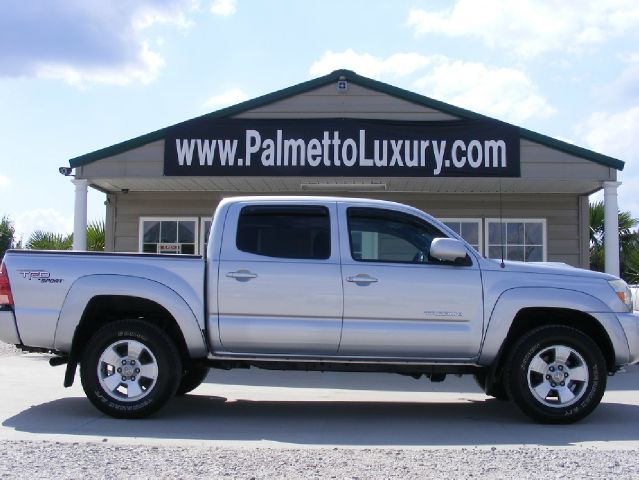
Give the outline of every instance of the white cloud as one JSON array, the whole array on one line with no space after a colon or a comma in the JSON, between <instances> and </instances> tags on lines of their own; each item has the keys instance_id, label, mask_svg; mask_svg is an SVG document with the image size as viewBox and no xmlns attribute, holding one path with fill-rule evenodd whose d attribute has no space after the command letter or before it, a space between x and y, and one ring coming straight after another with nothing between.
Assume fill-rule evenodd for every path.
<instances>
[{"instance_id":1,"label":"white cloud","mask_svg":"<svg viewBox=\"0 0 639 480\"><path fill-rule=\"evenodd\" d=\"M187 28L193 24L188 15L198 8L198 0L131 0L127 2L104 2L100 0L71 0L63 2L24 2L20 0L6 0L3 4L3 14L0 18L0 29L3 33L3 42L12 47L0 49L0 76L13 77L25 76L61 80L73 85L80 86L90 83L125 85L132 83L149 83L156 79L165 62L160 53L150 47L151 41L146 37L148 29L155 25L170 25L179 28Z\"/></svg>"},{"instance_id":2,"label":"white cloud","mask_svg":"<svg viewBox=\"0 0 639 480\"><path fill-rule=\"evenodd\" d=\"M244 101L248 99L248 95L239 89L233 89L211 97L206 100L203 105L206 108L210 108L217 109L236 104Z\"/></svg>"},{"instance_id":3,"label":"white cloud","mask_svg":"<svg viewBox=\"0 0 639 480\"><path fill-rule=\"evenodd\" d=\"M117 69L106 67L80 67L72 65L42 64L36 74L40 78L62 80L71 85L82 87L85 83L94 83L121 86L125 86L135 82L146 84L153 82L157 77L160 70L166 63L161 55L149 49L148 44L144 42L138 57L129 62L119 65Z\"/></svg>"},{"instance_id":4,"label":"white cloud","mask_svg":"<svg viewBox=\"0 0 639 480\"><path fill-rule=\"evenodd\" d=\"M210 7L210 12L215 15L227 17L232 15L236 13L236 0L215 0Z\"/></svg>"},{"instance_id":5,"label":"white cloud","mask_svg":"<svg viewBox=\"0 0 639 480\"><path fill-rule=\"evenodd\" d=\"M453 7L446 10L411 9L406 23L414 28L416 35L439 34L451 37L474 36L479 38L491 47L502 47L514 50L519 55L532 56L548 51L558 50L577 51L590 46L600 44L610 38L634 31L639 21L639 3L634 0L584 0L579 2L558 0L542 2L535 0L484 0L480 2L473 0L457 0Z\"/></svg>"},{"instance_id":6,"label":"white cloud","mask_svg":"<svg viewBox=\"0 0 639 480\"><path fill-rule=\"evenodd\" d=\"M0 176L0 188L4 188L8 186L10 182L9 178L5 176L1 175Z\"/></svg>"},{"instance_id":7,"label":"white cloud","mask_svg":"<svg viewBox=\"0 0 639 480\"><path fill-rule=\"evenodd\" d=\"M188 13L199 8L199 4L197 0L185 0L162 6L162 2L143 4L136 13L133 19L133 27L140 30L151 27L156 24L173 25L183 29L186 29L194 26L194 22L189 18Z\"/></svg>"},{"instance_id":8,"label":"white cloud","mask_svg":"<svg viewBox=\"0 0 639 480\"><path fill-rule=\"evenodd\" d=\"M324 75L339 69L348 69L353 70L359 74L370 77L378 78L386 76L397 77L409 75L431 64L438 56L427 57L416 53L396 53L385 59L377 57L367 53L358 53L351 49L340 52L326 51L321 58L310 67L309 73L314 76Z\"/></svg>"},{"instance_id":9,"label":"white cloud","mask_svg":"<svg viewBox=\"0 0 639 480\"><path fill-rule=\"evenodd\" d=\"M615 113L599 112L594 113L577 129L589 146L602 153L625 160L639 162L639 106L635 106L623 111Z\"/></svg>"},{"instance_id":10,"label":"white cloud","mask_svg":"<svg viewBox=\"0 0 639 480\"><path fill-rule=\"evenodd\" d=\"M618 179L623 182L619 190L619 199L620 209L632 211L634 217L639 219L639 197L635 194L639 189L639 134L639 106L635 106L626 110L614 113L600 112L594 113L582 124L577 129L584 143L594 150L621 160L625 162L625 167L623 171L618 173Z\"/></svg>"},{"instance_id":11,"label":"white cloud","mask_svg":"<svg viewBox=\"0 0 639 480\"><path fill-rule=\"evenodd\" d=\"M445 101L464 108L518 124L532 118L546 118L553 115L556 111L539 92L536 86L529 77L522 72L512 68L490 68L480 63L445 60L436 65L424 76L415 82L416 87L430 97Z\"/></svg>"},{"instance_id":12,"label":"white cloud","mask_svg":"<svg viewBox=\"0 0 639 480\"><path fill-rule=\"evenodd\" d=\"M455 61L441 55L426 56L416 53L398 53L385 58L377 57L367 53L359 53L349 49L342 52L327 51L310 68L310 74L315 76L325 74L340 68L352 69L365 76L381 79L388 77L394 79L420 75L412 86L427 96L514 123L520 123L531 118L546 118L554 114L555 110L539 92L533 81L524 73L513 68L491 68L480 63Z\"/></svg>"},{"instance_id":13,"label":"white cloud","mask_svg":"<svg viewBox=\"0 0 639 480\"><path fill-rule=\"evenodd\" d=\"M28 238L34 231L38 230L66 234L73 232L73 215L65 215L55 209L49 208L42 208L25 211L15 217L14 224L16 234L16 238L21 238L24 244Z\"/></svg>"},{"instance_id":14,"label":"white cloud","mask_svg":"<svg viewBox=\"0 0 639 480\"><path fill-rule=\"evenodd\" d=\"M623 61L626 66L614 81L602 88L598 88L597 91L600 101L604 101L608 109L612 103L617 108L624 108L628 105L634 105L639 104L639 53L634 53L623 57Z\"/></svg>"}]
</instances>

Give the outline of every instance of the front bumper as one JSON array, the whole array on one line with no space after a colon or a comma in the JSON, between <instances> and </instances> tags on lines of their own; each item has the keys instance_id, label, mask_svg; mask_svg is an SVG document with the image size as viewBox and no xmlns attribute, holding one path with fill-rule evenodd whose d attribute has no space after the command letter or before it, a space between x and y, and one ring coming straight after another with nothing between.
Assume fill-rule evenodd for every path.
<instances>
[{"instance_id":1,"label":"front bumper","mask_svg":"<svg viewBox=\"0 0 639 480\"><path fill-rule=\"evenodd\" d=\"M16 345L22 343L19 336L13 311L8 308L0 308L0 342L2 342Z\"/></svg>"},{"instance_id":2,"label":"front bumper","mask_svg":"<svg viewBox=\"0 0 639 480\"><path fill-rule=\"evenodd\" d=\"M625 333L629 348L629 364L639 363L639 312L635 311L634 313L616 313L617 317Z\"/></svg>"}]
</instances>

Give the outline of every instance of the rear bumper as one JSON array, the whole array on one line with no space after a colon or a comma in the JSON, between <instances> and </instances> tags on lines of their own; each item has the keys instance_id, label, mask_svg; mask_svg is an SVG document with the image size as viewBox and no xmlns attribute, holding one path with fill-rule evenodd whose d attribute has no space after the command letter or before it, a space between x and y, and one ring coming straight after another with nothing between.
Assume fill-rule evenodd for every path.
<instances>
[{"instance_id":1,"label":"rear bumper","mask_svg":"<svg viewBox=\"0 0 639 480\"><path fill-rule=\"evenodd\" d=\"M624 330L628 344L629 350L629 364L639 363L639 312L635 312L633 313L617 313L616 315Z\"/></svg>"},{"instance_id":2,"label":"rear bumper","mask_svg":"<svg viewBox=\"0 0 639 480\"><path fill-rule=\"evenodd\" d=\"M7 308L8 309L0 309L0 341L6 343L17 345L22 343L19 336L17 328L14 314L12 310Z\"/></svg>"}]
</instances>

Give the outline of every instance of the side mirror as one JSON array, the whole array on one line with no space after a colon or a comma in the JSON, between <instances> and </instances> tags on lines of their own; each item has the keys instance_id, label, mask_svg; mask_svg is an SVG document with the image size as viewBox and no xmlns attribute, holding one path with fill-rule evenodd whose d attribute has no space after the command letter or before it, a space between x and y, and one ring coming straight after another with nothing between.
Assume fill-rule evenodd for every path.
<instances>
[{"instance_id":1,"label":"side mirror","mask_svg":"<svg viewBox=\"0 0 639 480\"><path fill-rule=\"evenodd\" d=\"M456 239L446 238L434 238L431 244L430 251L430 256L438 260L454 262L460 259L466 259L467 251L463 243Z\"/></svg>"}]
</instances>

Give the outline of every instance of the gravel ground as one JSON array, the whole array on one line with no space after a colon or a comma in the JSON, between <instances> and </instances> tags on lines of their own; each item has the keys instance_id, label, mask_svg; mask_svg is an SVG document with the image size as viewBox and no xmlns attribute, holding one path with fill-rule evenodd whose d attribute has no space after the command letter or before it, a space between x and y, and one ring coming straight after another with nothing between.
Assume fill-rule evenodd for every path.
<instances>
[{"instance_id":1,"label":"gravel ground","mask_svg":"<svg viewBox=\"0 0 639 480\"><path fill-rule=\"evenodd\" d=\"M0 441L0 478L76 479L81 478L103 479L112 478L215 478L253 480L264 479L344 479L353 480L376 479L432 479L436 478L473 479L546 479L550 478L613 479L639 479L639 460L636 452L629 450L612 451L574 448L520 448L512 449L490 448L406 450L388 449L302 449L167 447L120 445L108 445L105 440L101 443L79 443L16 441Z\"/></svg>"}]
</instances>

